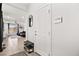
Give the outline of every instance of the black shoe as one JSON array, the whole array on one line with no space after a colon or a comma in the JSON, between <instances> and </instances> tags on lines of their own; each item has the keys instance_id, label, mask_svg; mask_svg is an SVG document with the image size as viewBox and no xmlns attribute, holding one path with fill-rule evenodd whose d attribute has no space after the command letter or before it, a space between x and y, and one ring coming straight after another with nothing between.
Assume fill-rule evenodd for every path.
<instances>
[{"instance_id":1,"label":"black shoe","mask_svg":"<svg viewBox=\"0 0 79 59\"><path fill-rule=\"evenodd\" d=\"M0 49L0 52L4 51L2 50L4 49Z\"/></svg>"}]
</instances>

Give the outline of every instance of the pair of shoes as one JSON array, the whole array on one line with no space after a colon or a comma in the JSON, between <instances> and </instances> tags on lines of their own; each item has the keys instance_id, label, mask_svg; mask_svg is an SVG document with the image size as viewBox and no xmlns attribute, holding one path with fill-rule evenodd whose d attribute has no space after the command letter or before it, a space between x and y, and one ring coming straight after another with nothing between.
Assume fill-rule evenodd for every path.
<instances>
[{"instance_id":1,"label":"pair of shoes","mask_svg":"<svg viewBox=\"0 0 79 59\"><path fill-rule=\"evenodd\" d=\"M2 50L4 49L0 49L0 52L4 51Z\"/></svg>"}]
</instances>

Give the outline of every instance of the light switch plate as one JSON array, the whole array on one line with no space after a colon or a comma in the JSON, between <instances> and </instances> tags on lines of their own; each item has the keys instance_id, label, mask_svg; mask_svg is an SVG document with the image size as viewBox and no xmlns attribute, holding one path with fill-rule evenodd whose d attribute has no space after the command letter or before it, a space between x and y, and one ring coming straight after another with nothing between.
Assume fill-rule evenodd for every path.
<instances>
[{"instance_id":1,"label":"light switch plate","mask_svg":"<svg viewBox=\"0 0 79 59\"><path fill-rule=\"evenodd\" d=\"M57 17L56 19L55 17L54 24L59 24L63 22L63 18L61 17Z\"/></svg>"}]
</instances>

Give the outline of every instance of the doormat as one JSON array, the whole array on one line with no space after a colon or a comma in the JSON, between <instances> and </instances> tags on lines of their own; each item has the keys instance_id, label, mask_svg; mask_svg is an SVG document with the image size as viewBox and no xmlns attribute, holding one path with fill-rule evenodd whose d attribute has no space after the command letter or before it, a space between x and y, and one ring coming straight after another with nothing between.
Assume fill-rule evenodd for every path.
<instances>
[{"instance_id":1,"label":"doormat","mask_svg":"<svg viewBox=\"0 0 79 59\"><path fill-rule=\"evenodd\" d=\"M27 56L24 51L17 53L10 56Z\"/></svg>"}]
</instances>

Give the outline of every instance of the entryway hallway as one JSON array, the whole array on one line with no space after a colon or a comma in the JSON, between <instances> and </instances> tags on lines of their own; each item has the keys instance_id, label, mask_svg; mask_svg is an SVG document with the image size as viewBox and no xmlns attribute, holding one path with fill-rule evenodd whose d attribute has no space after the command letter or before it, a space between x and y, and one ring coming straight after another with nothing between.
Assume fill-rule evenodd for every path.
<instances>
[{"instance_id":1,"label":"entryway hallway","mask_svg":"<svg viewBox=\"0 0 79 59\"><path fill-rule=\"evenodd\" d=\"M24 51L24 40L26 39L15 35L12 36L10 36L5 39L4 39L3 43L4 43L6 48L2 51L4 52L0 52L0 57L2 55L3 56L7 56L15 54L19 52Z\"/></svg>"}]
</instances>

